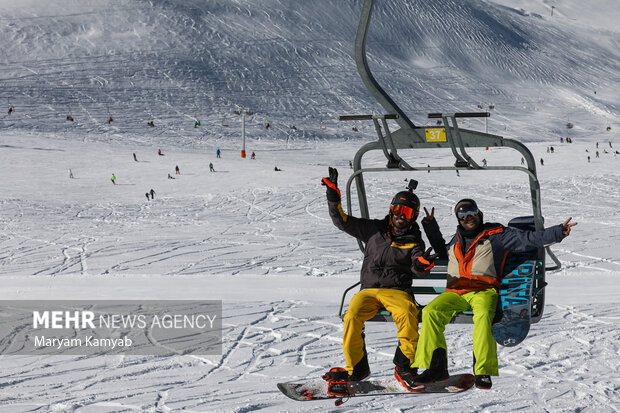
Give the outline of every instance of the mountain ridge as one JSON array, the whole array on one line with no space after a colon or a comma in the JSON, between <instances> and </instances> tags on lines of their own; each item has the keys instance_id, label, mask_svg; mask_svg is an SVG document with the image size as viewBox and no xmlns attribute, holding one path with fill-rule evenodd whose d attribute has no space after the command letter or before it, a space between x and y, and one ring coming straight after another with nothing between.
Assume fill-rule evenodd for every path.
<instances>
[{"instance_id":1,"label":"mountain ridge","mask_svg":"<svg viewBox=\"0 0 620 413\"><path fill-rule=\"evenodd\" d=\"M142 1L116 0L61 3L55 0L48 3L31 1L20 7L1 5L7 27L0 29L3 97L16 108L15 116L5 117L0 127L51 132L61 129L70 134L93 133L143 135L146 122L152 119L160 129L155 134L187 134L186 127L199 118L213 133L225 136L234 132L221 126L237 118L232 112L244 107L257 113L248 126L253 134L281 138L291 134L290 125L297 125L298 134L321 139L351 137L350 126L336 123L337 114L384 112L361 84L353 58L353 45L362 1L318 2L264 1L257 5L249 1ZM425 113L437 111L473 111L477 105L496 105L490 121L497 132L512 134L525 141L540 139L540 135L567 134L565 124L572 120L584 134L596 132L618 116L617 84L620 79L620 53L611 46L620 44L620 32L562 16L564 6L571 13L575 0L555 9L554 18L541 12L551 7L535 2L494 2L441 0L430 5L419 2L376 2L366 48L373 75L416 124L426 124ZM372 124L357 126L365 136L373 136ZM278 132L269 134L260 128L270 122ZM64 119L69 112L77 121L68 127ZM106 126L108 112L117 122ZM599 1L601 15L607 2Z\"/></svg>"}]
</instances>

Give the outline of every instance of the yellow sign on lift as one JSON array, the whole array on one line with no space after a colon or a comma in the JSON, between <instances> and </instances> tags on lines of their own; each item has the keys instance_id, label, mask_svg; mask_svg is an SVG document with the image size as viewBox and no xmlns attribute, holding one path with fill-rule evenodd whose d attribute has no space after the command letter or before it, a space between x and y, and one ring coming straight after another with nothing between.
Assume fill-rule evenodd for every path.
<instances>
[{"instance_id":1,"label":"yellow sign on lift","mask_svg":"<svg viewBox=\"0 0 620 413\"><path fill-rule=\"evenodd\" d=\"M425 129L426 141L429 142L446 142L446 133L445 128L428 128L430 129Z\"/></svg>"}]
</instances>

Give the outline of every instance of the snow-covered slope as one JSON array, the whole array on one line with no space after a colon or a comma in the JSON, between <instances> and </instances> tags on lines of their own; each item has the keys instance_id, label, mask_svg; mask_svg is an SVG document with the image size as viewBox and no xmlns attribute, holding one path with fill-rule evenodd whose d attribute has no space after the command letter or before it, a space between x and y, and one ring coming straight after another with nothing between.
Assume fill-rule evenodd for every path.
<instances>
[{"instance_id":1,"label":"snow-covered slope","mask_svg":"<svg viewBox=\"0 0 620 413\"><path fill-rule=\"evenodd\" d=\"M334 137L318 129L323 124L335 125L336 114L383 112L362 86L352 62L353 42L361 1L325 1L301 2L274 0L260 1L53 1L2 2L2 97L16 106L16 114L0 126L80 134L94 132L112 135L143 135L146 122L152 119L158 128L148 134L182 136L197 118L203 122L202 139L227 133L220 126L235 121L234 109L250 108L261 125L270 122L279 133L271 129L271 135L287 135L292 124L313 136ZM369 60L377 78L416 123L426 123L425 114L434 111L473 111L478 104L496 104L491 122L495 130L528 140L565 133L568 120L589 133L599 133L617 117L620 40L618 7L601 0L582 14L577 1L556 4L536 2L443 1L377 1L368 41ZM64 121L68 112L77 120L74 124ZM348 134L349 126L339 128L339 135ZM108 112L116 121L107 125ZM369 131L368 125L357 125Z\"/></svg>"},{"instance_id":2,"label":"snow-covered slope","mask_svg":"<svg viewBox=\"0 0 620 413\"><path fill-rule=\"evenodd\" d=\"M342 291L358 279L362 257L353 239L338 231L328 217L320 179L331 165L340 169L342 185L349 176L348 162L363 143L375 139L372 124L337 123L338 114L383 113L360 82L353 60L353 43L361 1L256 1L0 0L0 95L16 112L0 114L0 274L2 299L222 299L224 307L223 354L215 356L142 357L0 356L0 411L268 411L328 411L332 403L294 403L278 392L274 383L321 375L330 366L342 365L342 325L336 315ZM518 0L413 2L377 0L368 42L369 61L375 76L416 123L425 124L428 111L478 111L477 104L495 104L488 131L525 141L537 159L545 159L538 169L544 217L550 226L571 217L579 223L569 238L552 248L564 265L561 271L549 274L545 315L520 347L500 349L500 374L491 391L473 390L457 396L426 395L351 400L336 411L619 411L620 327L619 290L620 167L618 129L620 58L619 9L615 1L595 0L583 11L583 2ZM452 172L397 173L366 178L371 214L382 217L393 194L404 187L404 178L417 178L423 207L435 207L437 218L446 235L454 228L453 204L464 196L477 198L487 220L506 222L531 211L525 174L462 172L459 178ZM367 344L374 377L390 377L396 338L394 325L372 324L367 327ZM451 373L471 370L471 326L447 326ZM241 123L235 109L253 110L247 121L247 153L256 152L257 160L239 158ZM520 162L514 154L493 149L471 153L493 165ZM417 159L415 165L453 163L448 150ZM483 130L485 124L468 119L467 128ZM560 143L559 136L572 136L574 144ZM155 199L148 202L143 194L153 188ZM383 160L373 157L371 165L385 165Z\"/></svg>"}]
</instances>

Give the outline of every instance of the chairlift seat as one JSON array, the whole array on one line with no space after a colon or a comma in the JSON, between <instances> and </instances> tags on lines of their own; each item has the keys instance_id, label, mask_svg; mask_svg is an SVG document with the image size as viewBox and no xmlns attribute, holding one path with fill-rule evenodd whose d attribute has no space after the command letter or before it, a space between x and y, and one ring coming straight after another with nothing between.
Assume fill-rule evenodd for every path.
<instances>
[{"instance_id":1,"label":"chairlift seat","mask_svg":"<svg viewBox=\"0 0 620 413\"><path fill-rule=\"evenodd\" d=\"M421 295L430 296L428 295L436 296L445 291L445 281L447 278L447 260L436 260L435 265L428 277L424 278L414 278L413 285L408 291L412 297L419 311L418 321L421 321L424 305L419 304L415 298ZM542 313L542 308L537 307L544 305L544 295L542 292L546 284L544 280L544 249L537 254L536 276L534 283L532 305L532 323L536 323L540 320ZM534 230L534 216L525 216L523 217L516 217L509 222L508 226L519 229L526 230ZM452 318L451 323L460 324L469 324L473 323L473 311L466 311L458 313ZM391 314L387 309L381 308L373 318L367 321L376 321L380 322L393 321ZM343 309L347 293L352 289L360 284L359 282L346 289L343 295L341 303L339 316L343 319L346 312ZM418 285L420 280L438 280L437 285Z\"/></svg>"},{"instance_id":2,"label":"chairlift seat","mask_svg":"<svg viewBox=\"0 0 620 413\"><path fill-rule=\"evenodd\" d=\"M355 115L341 116L339 120L372 120L378 137L378 141L367 143L358 150L353 161L353 172L346 184L347 214L352 211L352 201L351 185L355 183L360 217L370 218L363 175L367 173L406 171L421 173L433 171L465 170L486 172L499 170L521 172L528 175L533 216L516 218L510 221L509 226L522 229L544 229L541 206L540 185L536 172L536 161L527 147L519 141L488 133L459 128L457 118L490 117L490 112L438 113L428 114L428 118L441 120L441 127L416 126L379 83L370 71L366 54L366 39L375 0L364 0L355 40L355 61L360 78L368 90L386 111L385 115ZM548 247L537 249L532 301L531 323L537 323L543 315L544 306L545 272L561 269L561 263ZM513 165L482 167L468 153L469 148L486 148L490 147L505 148L517 151L522 156L522 166ZM401 156L400 150L416 151L420 149L434 149L445 148L451 150L455 163L453 167L439 166L416 167ZM443 282L441 286L428 286L415 279L411 291L414 301L422 312L424 307L415 301L416 295L437 295L444 291L447 274L447 261L438 261L427 279ZM362 168L362 158L370 151L382 151L387 161L386 168ZM472 312L463 312L453 316L452 323L473 323ZM392 321L392 316L383 308L369 321ZM344 317L343 307L347 293L361 283L357 282L345 290L341 300L339 316ZM393 120L399 128L392 133L387 120ZM551 258L555 266L545 267L546 256ZM364 251L365 247L358 239L359 250ZM412 157L419 163L421 158ZM573 126L569 121L569 128Z\"/></svg>"}]
</instances>

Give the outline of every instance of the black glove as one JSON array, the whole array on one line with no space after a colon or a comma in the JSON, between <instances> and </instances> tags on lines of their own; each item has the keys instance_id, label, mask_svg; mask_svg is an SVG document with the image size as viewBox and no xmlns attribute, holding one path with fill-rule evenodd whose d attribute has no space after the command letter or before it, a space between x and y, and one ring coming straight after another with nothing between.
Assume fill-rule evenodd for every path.
<instances>
[{"instance_id":1,"label":"black glove","mask_svg":"<svg viewBox=\"0 0 620 413\"><path fill-rule=\"evenodd\" d=\"M341 196L339 188L338 190L337 184L338 172L336 168L329 167L328 172L329 170L329 177L322 178L321 184L327 186L326 194L327 196L327 200L333 202L341 202Z\"/></svg>"},{"instance_id":2,"label":"black glove","mask_svg":"<svg viewBox=\"0 0 620 413\"><path fill-rule=\"evenodd\" d=\"M418 256L415 260L413 266L414 264L415 269L421 272L423 271L427 271L433 268L435 264L434 261L438 256L438 254L431 254L432 248L433 247L429 247L422 256Z\"/></svg>"}]
</instances>

